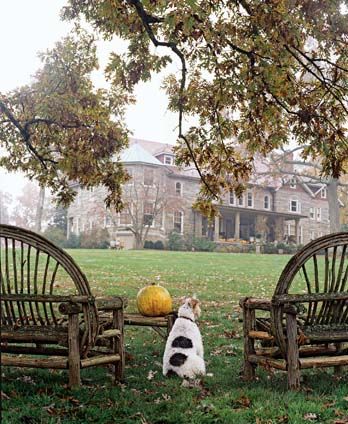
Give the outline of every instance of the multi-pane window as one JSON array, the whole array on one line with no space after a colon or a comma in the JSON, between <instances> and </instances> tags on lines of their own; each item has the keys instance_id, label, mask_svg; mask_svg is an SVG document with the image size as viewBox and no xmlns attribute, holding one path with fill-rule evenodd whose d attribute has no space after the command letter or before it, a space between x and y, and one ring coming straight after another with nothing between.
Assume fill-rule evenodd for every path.
<instances>
[{"instance_id":1,"label":"multi-pane window","mask_svg":"<svg viewBox=\"0 0 348 424\"><path fill-rule=\"evenodd\" d=\"M175 187L175 191L177 195L181 196L182 194L182 184L180 182L176 182Z\"/></svg>"},{"instance_id":2,"label":"multi-pane window","mask_svg":"<svg viewBox=\"0 0 348 424\"><path fill-rule=\"evenodd\" d=\"M315 218L315 212L314 207L310 207L309 214L310 219L314 220Z\"/></svg>"},{"instance_id":3,"label":"multi-pane window","mask_svg":"<svg viewBox=\"0 0 348 424\"><path fill-rule=\"evenodd\" d=\"M253 207L253 193L251 192L247 192L247 206L249 207Z\"/></svg>"},{"instance_id":4,"label":"multi-pane window","mask_svg":"<svg viewBox=\"0 0 348 424\"><path fill-rule=\"evenodd\" d=\"M173 157L169 155L165 155L164 158L164 163L168 165L172 165L173 163Z\"/></svg>"},{"instance_id":5,"label":"multi-pane window","mask_svg":"<svg viewBox=\"0 0 348 424\"><path fill-rule=\"evenodd\" d=\"M130 225L131 223L131 216L128 209L126 208L124 208L120 213L120 225Z\"/></svg>"},{"instance_id":6,"label":"multi-pane window","mask_svg":"<svg viewBox=\"0 0 348 424\"><path fill-rule=\"evenodd\" d=\"M148 186L152 186L154 182L154 170L152 169L145 168L144 171L144 185Z\"/></svg>"},{"instance_id":7,"label":"multi-pane window","mask_svg":"<svg viewBox=\"0 0 348 424\"><path fill-rule=\"evenodd\" d=\"M296 180L295 178L291 178L290 183L290 188L291 188L295 189L296 187Z\"/></svg>"},{"instance_id":8,"label":"multi-pane window","mask_svg":"<svg viewBox=\"0 0 348 424\"><path fill-rule=\"evenodd\" d=\"M300 204L298 200L296 199L291 199L289 202L289 210L290 212L294 212L299 213L300 211Z\"/></svg>"},{"instance_id":9,"label":"multi-pane window","mask_svg":"<svg viewBox=\"0 0 348 424\"><path fill-rule=\"evenodd\" d=\"M74 219L75 218L71 217L69 219L69 233L73 233L74 231Z\"/></svg>"},{"instance_id":10,"label":"multi-pane window","mask_svg":"<svg viewBox=\"0 0 348 424\"><path fill-rule=\"evenodd\" d=\"M326 188L322 188L321 193L321 198L326 198L327 196L327 189Z\"/></svg>"},{"instance_id":11,"label":"multi-pane window","mask_svg":"<svg viewBox=\"0 0 348 424\"><path fill-rule=\"evenodd\" d=\"M174 230L178 232L178 233L182 233L183 231L183 212L179 211L175 211L174 214Z\"/></svg>"},{"instance_id":12,"label":"multi-pane window","mask_svg":"<svg viewBox=\"0 0 348 424\"><path fill-rule=\"evenodd\" d=\"M144 225L149 225L150 227L153 223L154 217L154 207L153 203L145 202L144 205L144 215L143 219Z\"/></svg>"},{"instance_id":13,"label":"multi-pane window","mask_svg":"<svg viewBox=\"0 0 348 424\"><path fill-rule=\"evenodd\" d=\"M243 206L244 204L244 198L242 194L239 198L238 196L238 204L239 206Z\"/></svg>"},{"instance_id":14,"label":"multi-pane window","mask_svg":"<svg viewBox=\"0 0 348 424\"><path fill-rule=\"evenodd\" d=\"M235 196L233 191L230 191L229 196L229 201L230 205L234 205L235 203Z\"/></svg>"},{"instance_id":15,"label":"multi-pane window","mask_svg":"<svg viewBox=\"0 0 348 424\"><path fill-rule=\"evenodd\" d=\"M270 204L269 197L270 196L266 195L264 197L264 209L270 209Z\"/></svg>"},{"instance_id":16,"label":"multi-pane window","mask_svg":"<svg viewBox=\"0 0 348 424\"><path fill-rule=\"evenodd\" d=\"M103 226L107 227L111 227L112 225L112 219L110 215L108 214L105 215L105 221L104 219L105 225Z\"/></svg>"},{"instance_id":17,"label":"multi-pane window","mask_svg":"<svg viewBox=\"0 0 348 424\"><path fill-rule=\"evenodd\" d=\"M316 217L317 221L321 221L321 208L316 208Z\"/></svg>"}]
</instances>

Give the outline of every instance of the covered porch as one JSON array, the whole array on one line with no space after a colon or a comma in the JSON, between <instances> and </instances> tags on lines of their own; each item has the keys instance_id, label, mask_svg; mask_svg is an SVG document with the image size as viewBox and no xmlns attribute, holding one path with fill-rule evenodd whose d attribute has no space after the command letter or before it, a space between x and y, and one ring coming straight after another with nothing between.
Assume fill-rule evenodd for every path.
<instances>
[{"instance_id":1,"label":"covered porch","mask_svg":"<svg viewBox=\"0 0 348 424\"><path fill-rule=\"evenodd\" d=\"M300 222L301 218L305 218L305 215L286 213L280 213L266 210L264 211L247 208L224 206L219 206L220 216L215 217L214 221L210 223L202 216L202 223L201 234L214 241L222 241L243 240L253 242L256 238L260 238L263 242L278 242L289 241L285 229L287 223L291 223L294 228L294 233L291 241L297 244L301 242Z\"/></svg>"}]
</instances>

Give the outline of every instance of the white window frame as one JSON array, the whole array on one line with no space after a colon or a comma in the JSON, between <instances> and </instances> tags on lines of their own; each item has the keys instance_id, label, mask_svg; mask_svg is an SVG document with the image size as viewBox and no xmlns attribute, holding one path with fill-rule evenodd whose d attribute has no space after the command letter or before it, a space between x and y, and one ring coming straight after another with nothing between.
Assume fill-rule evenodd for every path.
<instances>
[{"instance_id":1,"label":"white window frame","mask_svg":"<svg viewBox=\"0 0 348 424\"><path fill-rule=\"evenodd\" d=\"M309 212L309 217L311 220L315 220L316 212L314 207L310 207Z\"/></svg>"},{"instance_id":2,"label":"white window frame","mask_svg":"<svg viewBox=\"0 0 348 424\"><path fill-rule=\"evenodd\" d=\"M314 230L310 230L309 236L311 241L315 239L315 231Z\"/></svg>"},{"instance_id":3,"label":"white window frame","mask_svg":"<svg viewBox=\"0 0 348 424\"><path fill-rule=\"evenodd\" d=\"M252 191L248 191L246 195L246 206L249 208L253 208L254 206L254 198L253 193ZM251 200L251 205L249 205L249 200Z\"/></svg>"},{"instance_id":4,"label":"white window frame","mask_svg":"<svg viewBox=\"0 0 348 424\"><path fill-rule=\"evenodd\" d=\"M132 225L132 216L131 216L133 212L133 204L131 203L130 207L130 211L127 215L129 216L130 221L126 223L122 223L121 225L121 212L118 213L118 224L120 227L124 226L128 226ZM127 210L128 212L128 207Z\"/></svg>"},{"instance_id":5,"label":"white window frame","mask_svg":"<svg viewBox=\"0 0 348 424\"><path fill-rule=\"evenodd\" d=\"M300 213L301 211L301 205L298 199L290 199L289 202L289 212L294 213ZM295 212L292 208L292 202L296 202L296 210Z\"/></svg>"},{"instance_id":6,"label":"white window frame","mask_svg":"<svg viewBox=\"0 0 348 424\"><path fill-rule=\"evenodd\" d=\"M173 165L174 160L173 156L169 155L167 155L165 154L163 159L163 163L166 165L170 165L169 166ZM170 161L170 163L167 163L166 160L169 159Z\"/></svg>"},{"instance_id":7,"label":"white window frame","mask_svg":"<svg viewBox=\"0 0 348 424\"><path fill-rule=\"evenodd\" d=\"M326 187L324 187L322 188L320 194L321 192L321 198L326 199L327 197L327 191Z\"/></svg>"},{"instance_id":8,"label":"white window frame","mask_svg":"<svg viewBox=\"0 0 348 424\"><path fill-rule=\"evenodd\" d=\"M177 233L179 234L183 234L184 224L184 215L183 211L177 210L178 211L174 211L173 216L173 228L175 231L175 223L176 223L175 219L175 215L176 213L180 213L180 221L181 219L180 226L180 232Z\"/></svg>"},{"instance_id":9,"label":"white window frame","mask_svg":"<svg viewBox=\"0 0 348 424\"><path fill-rule=\"evenodd\" d=\"M152 228L155 227L155 207L154 203L150 202L144 202L143 207L143 221L144 225L148 226L148 224L145 224L145 219L144 221L145 213L145 204L151 204L152 206L152 212L153 210L152 217L152 221L150 226L148 227ZM151 215L147 213L146 215Z\"/></svg>"},{"instance_id":10,"label":"white window frame","mask_svg":"<svg viewBox=\"0 0 348 424\"><path fill-rule=\"evenodd\" d=\"M179 196L182 196L183 192L183 185L180 181L176 181L175 184L175 194ZM177 185L179 184L180 185L180 189L178 193L178 190Z\"/></svg>"},{"instance_id":11,"label":"white window frame","mask_svg":"<svg viewBox=\"0 0 348 424\"><path fill-rule=\"evenodd\" d=\"M244 196L243 194L239 197L237 197L237 206L245 207L244 206Z\"/></svg>"},{"instance_id":12,"label":"white window frame","mask_svg":"<svg viewBox=\"0 0 348 424\"><path fill-rule=\"evenodd\" d=\"M111 225L113 225L111 216L107 214L105 214L104 217L104 228L108 228L113 226ZM109 220L110 222L107 221Z\"/></svg>"},{"instance_id":13,"label":"white window frame","mask_svg":"<svg viewBox=\"0 0 348 424\"><path fill-rule=\"evenodd\" d=\"M232 191L230 191L229 194L229 204L231 205L235 205L236 203L236 197L234 192ZM232 198L232 202L231 200Z\"/></svg>"},{"instance_id":14,"label":"white window frame","mask_svg":"<svg viewBox=\"0 0 348 424\"><path fill-rule=\"evenodd\" d=\"M303 226L299 226L299 236L298 234L299 239L298 242L299 244L303 244Z\"/></svg>"},{"instance_id":15,"label":"white window frame","mask_svg":"<svg viewBox=\"0 0 348 424\"><path fill-rule=\"evenodd\" d=\"M291 178L290 181L290 188L295 189L296 189L297 185L297 182L295 178Z\"/></svg>"},{"instance_id":16,"label":"white window frame","mask_svg":"<svg viewBox=\"0 0 348 424\"><path fill-rule=\"evenodd\" d=\"M75 233L74 232L74 217L69 217L68 221L69 229L69 234Z\"/></svg>"},{"instance_id":17,"label":"white window frame","mask_svg":"<svg viewBox=\"0 0 348 424\"><path fill-rule=\"evenodd\" d=\"M321 222L322 218L322 212L321 208L317 207L319 208L316 208L316 221Z\"/></svg>"},{"instance_id":18,"label":"white window frame","mask_svg":"<svg viewBox=\"0 0 348 424\"><path fill-rule=\"evenodd\" d=\"M263 204L265 210L270 210L270 196L268 195L264 195ZM266 208L266 198L267 200L267 205L268 205Z\"/></svg>"}]
</instances>

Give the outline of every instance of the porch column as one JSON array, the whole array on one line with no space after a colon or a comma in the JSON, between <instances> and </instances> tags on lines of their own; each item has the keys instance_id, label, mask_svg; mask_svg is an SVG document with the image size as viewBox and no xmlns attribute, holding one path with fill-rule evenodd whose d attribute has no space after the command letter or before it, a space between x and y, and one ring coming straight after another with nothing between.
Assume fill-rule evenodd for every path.
<instances>
[{"instance_id":1,"label":"porch column","mask_svg":"<svg viewBox=\"0 0 348 424\"><path fill-rule=\"evenodd\" d=\"M240 212L236 212L235 215L235 232L234 237L235 239L239 239L240 237Z\"/></svg>"},{"instance_id":2,"label":"porch column","mask_svg":"<svg viewBox=\"0 0 348 424\"><path fill-rule=\"evenodd\" d=\"M215 216L214 227L214 241L218 241L219 239L219 220L220 220L219 216Z\"/></svg>"},{"instance_id":3,"label":"porch column","mask_svg":"<svg viewBox=\"0 0 348 424\"><path fill-rule=\"evenodd\" d=\"M300 220L301 219L297 218L295 220L295 238L296 244L299 244L299 240L300 230L299 226Z\"/></svg>"},{"instance_id":4,"label":"porch column","mask_svg":"<svg viewBox=\"0 0 348 424\"><path fill-rule=\"evenodd\" d=\"M202 220L203 216L199 213L195 211L194 212L195 220L195 224L194 233L195 237L202 237Z\"/></svg>"}]
</instances>

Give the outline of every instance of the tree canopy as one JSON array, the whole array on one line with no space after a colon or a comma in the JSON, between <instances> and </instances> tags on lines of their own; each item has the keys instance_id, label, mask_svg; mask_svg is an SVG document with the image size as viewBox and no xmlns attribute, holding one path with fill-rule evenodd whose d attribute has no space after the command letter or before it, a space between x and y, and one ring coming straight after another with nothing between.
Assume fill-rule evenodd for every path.
<instances>
[{"instance_id":1,"label":"tree canopy","mask_svg":"<svg viewBox=\"0 0 348 424\"><path fill-rule=\"evenodd\" d=\"M56 44L53 49L41 54L43 66L35 75L32 83L0 96L0 144L5 151L0 159L0 165L9 170L19 170L25 172L29 177L37 180L42 187L50 187L58 199L63 204L69 204L76 195L68 182L77 181L81 187L88 188L101 184L108 188L106 204L120 208L121 185L128 178L121 165L116 160L119 152L127 143L127 132L123 123L123 106L132 99L124 92L111 90L94 89L89 75L98 67L94 37L79 29L76 34L72 34Z\"/></svg>"},{"instance_id":2,"label":"tree canopy","mask_svg":"<svg viewBox=\"0 0 348 424\"><path fill-rule=\"evenodd\" d=\"M164 69L172 59L178 60L182 71L177 75L168 75L164 84L170 99L169 107L179 114L179 133L176 151L178 165L195 164L202 178L202 187L198 204L207 211L209 200L216 199L222 191L234 189L238 192L250 174L254 155L258 153L265 155L293 139L300 145L304 145L303 158L320 158L323 174L338 178L344 171L344 162L348 155L347 129L348 105L348 2L343 0L172 0L70 0L62 15L67 19L78 20L82 17L107 39L117 36L128 41L128 52L122 55L113 53L106 71L114 87L131 94L139 81L148 81L153 73ZM198 116L199 123L185 131L183 121L185 114Z\"/></svg>"}]
</instances>

